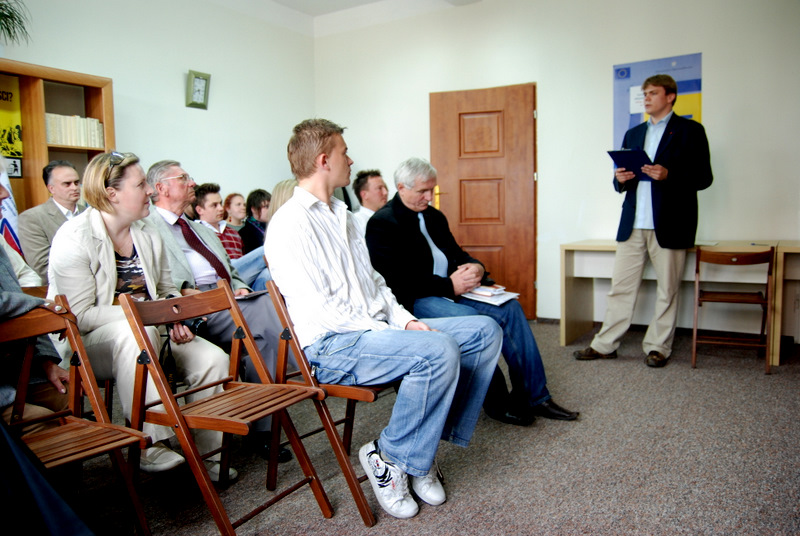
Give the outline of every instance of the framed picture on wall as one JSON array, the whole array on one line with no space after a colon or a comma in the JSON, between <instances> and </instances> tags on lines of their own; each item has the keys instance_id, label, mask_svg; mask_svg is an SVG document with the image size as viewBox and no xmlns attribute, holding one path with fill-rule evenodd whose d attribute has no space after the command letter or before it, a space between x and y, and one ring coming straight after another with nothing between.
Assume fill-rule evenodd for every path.
<instances>
[{"instance_id":1,"label":"framed picture on wall","mask_svg":"<svg viewBox=\"0 0 800 536\"><path fill-rule=\"evenodd\" d=\"M209 74L190 70L188 74L186 92L186 106L196 108L207 109L208 105L210 82L211 75Z\"/></svg>"},{"instance_id":2,"label":"framed picture on wall","mask_svg":"<svg viewBox=\"0 0 800 536\"><path fill-rule=\"evenodd\" d=\"M9 157L5 157L6 163L6 168L8 177L13 178L22 178L22 163L20 158Z\"/></svg>"}]
</instances>

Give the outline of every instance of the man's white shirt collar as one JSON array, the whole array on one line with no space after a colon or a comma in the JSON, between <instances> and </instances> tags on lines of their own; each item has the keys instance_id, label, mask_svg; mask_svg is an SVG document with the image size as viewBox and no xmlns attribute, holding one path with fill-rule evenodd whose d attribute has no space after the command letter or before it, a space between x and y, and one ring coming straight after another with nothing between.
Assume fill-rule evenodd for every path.
<instances>
[{"instance_id":1,"label":"man's white shirt collar","mask_svg":"<svg viewBox=\"0 0 800 536\"><path fill-rule=\"evenodd\" d=\"M218 234L223 234L225 227L226 222L222 221L218 222L218 226L216 227L210 223L205 221L201 219L195 220L213 231Z\"/></svg>"},{"instance_id":2,"label":"man's white shirt collar","mask_svg":"<svg viewBox=\"0 0 800 536\"><path fill-rule=\"evenodd\" d=\"M177 215L166 209L161 208L156 205L152 205L168 224L174 225L180 217L180 215Z\"/></svg>"},{"instance_id":3,"label":"man's white shirt collar","mask_svg":"<svg viewBox=\"0 0 800 536\"><path fill-rule=\"evenodd\" d=\"M79 209L78 205L76 202L75 209L71 211L56 201L55 198L52 198L54 203L63 214L68 221L79 214Z\"/></svg>"}]
</instances>

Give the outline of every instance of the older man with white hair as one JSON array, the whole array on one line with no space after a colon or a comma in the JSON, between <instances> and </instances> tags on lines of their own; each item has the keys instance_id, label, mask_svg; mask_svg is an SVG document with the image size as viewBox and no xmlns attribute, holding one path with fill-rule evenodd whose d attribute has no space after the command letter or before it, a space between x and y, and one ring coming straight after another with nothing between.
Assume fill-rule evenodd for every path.
<instances>
[{"instance_id":1,"label":"older man with white hair","mask_svg":"<svg viewBox=\"0 0 800 536\"><path fill-rule=\"evenodd\" d=\"M502 372L497 368L483 407L490 417L512 424L531 425L536 416L560 420L575 420L579 413L564 409L553 401L549 392L539 349L519 302L512 300L498 306L469 299L461 296L481 284L486 275L484 265L461 249L450 231L446 217L430 204L437 181L437 170L425 159L411 158L400 164L394 175L397 194L368 221L366 239L373 266L385 279L400 303L417 316L429 318L469 315L486 315L494 319L504 331L502 352L508 364L512 390L509 395Z\"/></svg>"}]
</instances>

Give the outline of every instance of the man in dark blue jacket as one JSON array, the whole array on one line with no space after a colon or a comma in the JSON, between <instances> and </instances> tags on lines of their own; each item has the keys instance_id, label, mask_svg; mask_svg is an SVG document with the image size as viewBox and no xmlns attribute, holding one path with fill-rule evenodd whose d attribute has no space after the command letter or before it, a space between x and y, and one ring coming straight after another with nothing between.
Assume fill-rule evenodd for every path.
<instances>
[{"instance_id":1,"label":"man in dark blue jacket","mask_svg":"<svg viewBox=\"0 0 800 536\"><path fill-rule=\"evenodd\" d=\"M643 149L653 163L638 170L615 169L614 188L626 195L617 237L618 243L606 315L601 329L588 348L573 353L577 360L617 357L617 349L632 320L635 303L647 258L651 260L657 276L657 294L654 317L648 328L643 343L646 365L653 367L664 367L670 357L677 317L678 292L685 262L686 249L693 247L698 219L697 191L710 187L713 180L708 143L704 129L699 123L673 114L673 108L677 95L677 83L669 75L654 75L643 82L645 111L651 116L649 120L629 130L623 139L623 149Z\"/></svg>"}]
</instances>

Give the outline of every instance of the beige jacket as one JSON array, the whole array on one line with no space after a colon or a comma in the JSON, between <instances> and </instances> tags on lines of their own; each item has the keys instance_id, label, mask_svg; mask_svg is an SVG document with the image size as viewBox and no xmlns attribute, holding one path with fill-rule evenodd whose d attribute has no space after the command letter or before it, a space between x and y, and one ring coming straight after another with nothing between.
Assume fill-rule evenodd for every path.
<instances>
[{"instance_id":1,"label":"beige jacket","mask_svg":"<svg viewBox=\"0 0 800 536\"><path fill-rule=\"evenodd\" d=\"M19 239L26 263L38 273L44 283L47 284L48 268L48 256L54 237L58 230L67 220L51 196L46 202L31 208L21 213L18 218ZM79 202L77 207L79 211L83 211L86 206L83 202Z\"/></svg>"},{"instance_id":2,"label":"beige jacket","mask_svg":"<svg viewBox=\"0 0 800 536\"><path fill-rule=\"evenodd\" d=\"M48 298L65 293L82 333L87 333L107 323L125 319L120 306L113 304L118 277L113 245L109 237L100 213L91 207L75 218L63 224L56 234L50 253ZM165 298L169 295L181 295L174 284L161 238L157 234L144 231L142 221L131 224L131 235L142 266L149 295L153 299Z\"/></svg>"}]
</instances>

